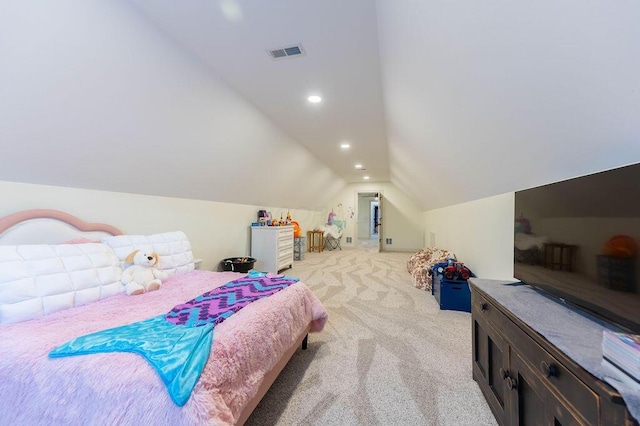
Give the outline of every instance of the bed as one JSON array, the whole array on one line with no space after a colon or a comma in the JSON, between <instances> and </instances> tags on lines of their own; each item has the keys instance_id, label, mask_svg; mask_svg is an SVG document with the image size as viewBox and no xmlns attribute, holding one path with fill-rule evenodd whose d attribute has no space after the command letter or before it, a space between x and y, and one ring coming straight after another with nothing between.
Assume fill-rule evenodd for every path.
<instances>
[{"instance_id":1,"label":"bed","mask_svg":"<svg viewBox=\"0 0 640 426\"><path fill-rule=\"evenodd\" d=\"M88 224L64 212L48 210L31 210L0 218L0 354L0 411L7 424L243 424L293 354L306 340L307 333L322 330L328 315L321 303L302 282L298 282L268 297L257 300L215 325L209 357L189 398L182 407L174 403L160 377L144 358L134 353L120 352L53 358L48 356L52 349L77 337L146 319L169 311L175 306L245 275L232 272L212 272L195 270L188 240L177 242L162 234L154 236L125 236L116 227L100 224ZM33 318L26 319L7 307L13 289L7 289L7 276L14 273L7 255L25 248L25 244L39 244L40 250L54 250L63 261L68 261L68 253L83 253L79 258L89 257L102 280L98 291L93 288L75 290L73 299L55 294L55 302L38 299L47 312L37 312ZM132 244L149 244L168 252L160 256L160 264L171 274L159 290L136 296L126 296L112 281L122 266L122 254L128 247L122 241ZM103 265L94 259L107 259ZM108 246L108 241L120 243ZM31 266L40 264L37 258Z\"/></svg>"}]
</instances>

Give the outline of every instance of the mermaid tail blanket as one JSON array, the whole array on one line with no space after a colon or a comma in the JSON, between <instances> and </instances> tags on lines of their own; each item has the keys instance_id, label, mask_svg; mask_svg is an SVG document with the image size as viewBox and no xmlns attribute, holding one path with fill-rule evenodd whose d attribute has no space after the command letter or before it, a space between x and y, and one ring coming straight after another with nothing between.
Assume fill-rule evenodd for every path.
<instances>
[{"instance_id":1,"label":"mermaid tail blanket","mask_svg":"<svg viewBox=\"0 0 640 426\"><path fill-rule=\"evenodd\" d=\"M132 352L143 356L160 376L175 404L182 407L187 401L197 382L208 359L212 344L215 325L221 322L250 303L273 294L295 283L299 279L282 276L277 276L253 271L245 277L235 280L177 306L167 313L138 322L78 337L52 350L48 355L52 358L95 353L116 352Z\"/></svg>"}]
</instances>

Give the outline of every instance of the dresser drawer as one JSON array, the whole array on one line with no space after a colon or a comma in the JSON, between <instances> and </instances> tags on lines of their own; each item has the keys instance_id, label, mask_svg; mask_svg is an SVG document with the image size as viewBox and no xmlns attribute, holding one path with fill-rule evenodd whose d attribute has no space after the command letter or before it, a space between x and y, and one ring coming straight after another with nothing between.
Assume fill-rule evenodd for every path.
<instances>
[{"instance_id":1,"label":"dresser drawer","mask_svg":"<svg viewBox=\"0 0 640 426\"><path fill-rule=\"evenodd\" d=\"M293 243L293 238L287 238L289 239L279 240L278 243L278 250L283 250L291 248L293 248L294 242Z\"/></svg>"},{"instance_id":2,"label":"dresser drawer","mask_svg":"<svg viewBox=\"0 0 640 426\"><path fill-rule=\"evenodd\" d=\"M293 228L291 227L285 227L287 228L279 229L278 230L278 239L282 239L293 238L293 233L294 235Z\"/></svg>"},{"instance_id":3,"label":"dresser drawer","mask_svg":"<svg viewBox=\"0 0 640 426\"><path fill-rule=\"evenodd\" d=\"M292 264L293 262L293 249L288 249L290 250L284 250L286 251L280 253L278 257L278 269L281 269Z\"/></svg>"},{"instance_id":4,"label":"dresser drawer","mask_svg":"<svg viewBox=\"0 0 640 426\"><path fill-rule=\"evenodd\" d=\"M293 247L290 248L282 250L278 253L278 259L287 261L291 259L293 256Z\"/></svg>"}]
</instances>

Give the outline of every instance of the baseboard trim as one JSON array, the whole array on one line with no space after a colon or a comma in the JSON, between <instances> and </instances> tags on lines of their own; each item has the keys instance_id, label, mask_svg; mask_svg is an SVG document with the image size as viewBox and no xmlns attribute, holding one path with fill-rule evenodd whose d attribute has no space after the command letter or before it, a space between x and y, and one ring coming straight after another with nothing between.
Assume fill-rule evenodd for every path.
<instances>
[{"instance_id":1,"label":"baseboard trim","mask_svg":"<svg viewBox=\"0 0 640 426\"><path fill-rule=\"evenodd\" d=\"M405 249L407 248L392 249L385 247L383 247L381 251L384 252L388 252L407 253L415 253L421 250L422 249Z\"/></svg>"}]
</instances>

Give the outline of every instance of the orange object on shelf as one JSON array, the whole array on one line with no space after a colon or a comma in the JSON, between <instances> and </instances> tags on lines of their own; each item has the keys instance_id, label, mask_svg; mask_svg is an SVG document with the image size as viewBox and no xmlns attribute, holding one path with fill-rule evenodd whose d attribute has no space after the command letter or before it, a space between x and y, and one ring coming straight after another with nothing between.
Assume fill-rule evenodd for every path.
<instances>
[{"instance_id":1,"label":"orange object on shelf","mask_svg":"<svg viewBox=\"0 0 640 426\"><path fill-rule=\"evenodd\" d=\"M623 235L617 235L610 238L605 244L603 248L604 254L609 256L616 257L623 257L628 258L635 257L638 251L638 247L634 239L629 236Z\"/></svg>"},{"instance_id":2,"label":"orange object on shelf","mask_svg":"<svg viewBox=\"0 0 640 426\"><path fill-rule=\"evenodd\" d=\"M296 238L301 236L301 229L299 225L296 221L292 221L291 223L294 227L294 237Z\"/></svg>"}]
</instances>

